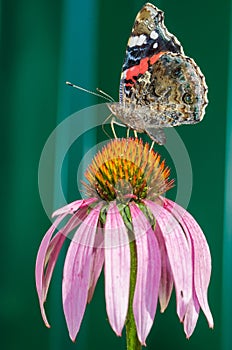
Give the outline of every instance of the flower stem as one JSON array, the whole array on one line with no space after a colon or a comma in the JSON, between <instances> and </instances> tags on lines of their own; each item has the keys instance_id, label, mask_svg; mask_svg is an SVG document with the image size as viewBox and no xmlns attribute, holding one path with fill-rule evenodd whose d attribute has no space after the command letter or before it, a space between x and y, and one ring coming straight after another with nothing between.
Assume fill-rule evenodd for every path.
<instances>
[{"instance_id":1,"label":"flower stem","mask_svg":"<svg viewBox=\"0 0 232 350\"><path fill-rule=\"evenodd\" d=\"M129 303L127 316L126 325L126 332L127 350L140 350L143 348L142 347L138 339L137 334L136 326L133 313L133 300L135 288L137 271L137 261L136 248L135 241L131 241L130 244L131 267L130 274L130 286Z\"/></svg>"}]
</instances>

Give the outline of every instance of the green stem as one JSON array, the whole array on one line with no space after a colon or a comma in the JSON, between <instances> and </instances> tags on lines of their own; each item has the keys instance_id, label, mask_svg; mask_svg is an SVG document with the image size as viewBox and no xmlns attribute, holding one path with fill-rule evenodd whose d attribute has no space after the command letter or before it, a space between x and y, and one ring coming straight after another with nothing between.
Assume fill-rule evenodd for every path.
<instances>
[{"instance_id":1,"label":"green stem","mask_svg":"<svg viewBox=\"0 0 232 350\"><path fill-rule=\"evenodd\" d=\"M135 241L131 241L130 244L131 267L130 272L130 286L129 303L127 316L126 325L126 334L127 346L127 350L140 350L143 348L142 347L138 339L137 334L136 326L133 313L133 300L135 288L137 271L137 261L136 248Z\"/></svg>"}]
</instances>

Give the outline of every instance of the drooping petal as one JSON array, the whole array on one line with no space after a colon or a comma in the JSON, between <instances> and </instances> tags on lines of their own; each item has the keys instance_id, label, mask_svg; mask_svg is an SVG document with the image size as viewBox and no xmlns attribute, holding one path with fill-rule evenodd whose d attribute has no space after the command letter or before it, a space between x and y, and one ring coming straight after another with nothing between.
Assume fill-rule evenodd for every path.
<instances>
[{"instance_id":1,"label":"drooping petal","mask_svg":"<svg viewBox=\"0 0 232 350\"><path fill-rule=\"evenodd\" d=\"M155 230L155 234L157 238L159 245L161 256L161 275L159 291L159 298L161 310L161 312L164 312L168 305L171 295L173 287L173 279L172 272L168 256L167 251L162 233L159 226L158 221L156 224Z\"/></svg>"},{"instance_id":2,"label":"drooping petal","mask_svg":"<svg viewBox=\"0 0 232 350\"><path fill-rule=\"evenodd\" d=\"M88 302L89 304L93 296L96 285L102 270L104 262L105 255L104 252L104 230L101 223L99 221L96 233L95 238L93 253L92 266L91 271L91 275L89 285L88 298Z\"/></svg>"},{"instance_id":3,"label":"drooping petal","mask_svg":"<svg viewBox=\"0 0 232 350\"><path fill-rule=\"evenodd\" d=\"M107 315L112 328L116 334L120 336L126 319L128 306L129 296L130 270L130 253L128 233L122 218L115 203L112 201L107 212L105 227L105 294Z\"/></svg>"},{"instance_id":4,"label":"drooping petal","mask_svg":"<svg viewBox=\"0 0 232 350\"><path fill-rule=\"evenodd\" d=\"M166 205L169 210L172 210L174 215L176 215L178 219L182 225L191 237L192 241L194 256L194 283L196 295L199 303L209 323L209 327L213 328L213 319L208 303L207 292L210 280L211 272L211 257L209 248L205 237L200 227L193 217L185 210L180 206L169 200L165 200Z\"/></svg>"},{"instance_id":5,"label":"drooping petal","mask_svg":"<svg viewBox=\"0 0 232 350\"><path fill-rule=\"evenodd\" d=\"M195 328L198 318L200 310L200 306L196 296L195 293L194 288L193 290L193 294L192 298L189 303L187 309L184 319L184 330L187 338L190 338Z\"/></svg>"},{"instance_id":6,"label":"drooping petal","mask_svg":"<svg viewBox=\"0 0 232 350\"><path fill-rule=\"evenodd\" d=\"M191 255L191 249L182 228L176 219L165 209L153 202L148 200L144 201L149 208L156 219L163 235L172 271L174 281L175 285L177 302L177 314L182 322L187 309L187 306L192 296L192 281L193 269Z\"/></svg>"},{"instance_id":7,"label":"drooping petal","mask_svg":"<svg viewBox=\"0 0 232 350\"><path fill-rule=\"evenodd\" d=\"M103 248L94 248L93 256L92 269L92 273L90 278L90 282L88 294L88 302L89 304L92 299L96 285L102 270L104 261L104 252Z\"/></svg>"},{"instance_id":8,"label":"drooping petal","mask_svg":"<svg viewBox=\"0 0 232 350\"><path fill-rule=\"evenodd\" d=\"M62 207L58 209L54 212L53 211L52 217L54 217L65 213L66 214L73 214L81 207L83 207L91 204L97 201L99 199L95 198L87 198L89 199L85 199L74 201L71 203L67 204L67 205Z\"/></svg>"},{"instance_id":9,"label":"drooping petal","mask_svg":"<svg viewBox=\"0 0 232 350\"><path fill-rule=\"evenodd\" d=\"M46 256L46 266L45 264L46 269L44 273L44 279L43 288L44 300L46 300L47 295L51 279L56 262L61 249L66 238L67 237L60 232L58 232L53 238L50 243L48 249Z\"/></svg>"},{"instance_id":10,"label":"drooping petal","mask_svg":"<svg viewBox=\"0 0 232 350\"><path fill-rule=\"evenodd\" d=\"M56 235L51 239L52 235L62 219L67 215L67 212L58 217L52 226L48 231L43 240L39 249L37 257L36 270L36 284L42 283L40 286L41 290L37 289L39 297L41 312L44 322L47 327L51 327L48 323L44 308L44 303L46 300L47 294L51 279L54 268L61 249L64 242L69 232L73 230L84 218L86 214L86 210L85 207L79 210Z\"/></svg>"},{"instance_id":11,"label":"drooping petal","mask_svg":"<svg viewBox=\"0 0 232 350\"><path fill-rule=\"evenodd\" d=\"M45 264L46 270L44 274L44 282L43 286L44 292L44 300L46 300L46 298L51 279L54 268L55 267L58 256L61 249L65 240L70 232L75 228L84 220L87 215L87 211L85 207L76 212L73 216L67 223L53 238L50 243L48 247L45 259Z\"/></svg>"},{"instance_id":12,"label":"drooping petal","mask_svg":"<svg viewBox=\"0 0 232 350\"><path fill-rule=\"evenodd\" d=\"M80 226L77 230L69 247L66 257L64 266L62 287L63 307L70 338L74 341L79 330L86 306L88 294L88 289L92 263L92 255L94 242L99 214L99 210L94 208ZM85 245L79 243L80 241L85 243Z\"/></svg>"},{"instance_id":13,"label":"drooping petal","mask_svg":"<svg viewBox=\"0 0 232 350\"><path fill-rule=\"evenodd\" d=\"M137 274L135 290L134 294L133 307L134 316L137 330L138 338L143 346L145 344L146 338L154 321L157 305L158 296L161 271L161 263L160 250L157 239L151 226L147 219L140 209L133 202L130 203L130 207L134 232L136 239L137 263Z\"/></svg>"},{"instance_id":14,"label":"drooping petal","mask_svg":"<svg viewBox=\"0 0 232 350\"><path fill-rule=\"evenodd\" d=\"M36 261L35 275L36 283L36 287L39 299L39 301L41 312L44 322L47 327L51 327L50 326L47 320L43 305L45 301L46 297L44 294L44 269L46 257L47 252L51 238L54 232L59 224L64 218L67 214L63 214L56 219L45 235L40 245L37 256Z\"/></svg>"}]
</instances>

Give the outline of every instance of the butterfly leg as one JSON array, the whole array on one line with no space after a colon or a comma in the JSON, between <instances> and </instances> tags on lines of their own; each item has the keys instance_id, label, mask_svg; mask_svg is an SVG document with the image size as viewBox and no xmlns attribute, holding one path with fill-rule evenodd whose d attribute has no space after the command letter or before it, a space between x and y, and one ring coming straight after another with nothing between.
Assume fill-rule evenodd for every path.
<instances>
[{"instance_id":1,"label":"butterfly leg","mask_svg":"<svg viewBox=\"0 0 232 350\"><path fill-rule=\"evenodd\" d=\"M114 127L115 120L116 119L112 118L111 123L111 129L115 139L117 139L117 137Z\"/></svg>"},{"instance_id":2,"label":"butterfly leg","mask_svg":"<svg viewBox=\"0 0 232 350\"><path fill-rule=\"evenodd\" d=\"M120 123L115 120L115 118L112 118L111 122L111 126L112 132L114 136L114 138L118 139L117 138L117 136L114 128L114 124L119 125L117 126L127 127L125 125Z\"/></svg>"},{"instance_id":3,"label":"butterfly leg","mask_svg":"<svg viewBox=\"0 0 232 350\"><path fill-rule=\"evenodd\" d=\"M111 129L115 139L117 139L117 136L114 128L114 124L121 126L124 128L126 128L126 125L124 124L122 124L118 122L113 118L112 119L110 125L111 125Z\"/></svg>"},{"instance_id":4,"label":"butterfly leg","mask_svg":"<svg viewBox=\"0 0 232 350\"><path fill-rule=\"evenodd\" d=\"M107 133L107 131L105 129L105 125L108 120L109 120L112 115L112 112L104 121L102 125L102 129L105 134L110 138L112 137Z\"/></svg>"}]
</instances>

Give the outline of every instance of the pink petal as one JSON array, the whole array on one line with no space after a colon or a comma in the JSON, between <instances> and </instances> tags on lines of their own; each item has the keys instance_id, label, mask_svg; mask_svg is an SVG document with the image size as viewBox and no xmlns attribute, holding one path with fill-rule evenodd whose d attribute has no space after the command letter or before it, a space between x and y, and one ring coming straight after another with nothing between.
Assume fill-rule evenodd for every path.
<instances>
[{"instance_id":1,"label":"pink petal","mask_svg":"<svg viewBox=\"0 0 232 350\"><path fill-rule=\"evenodd\" d=\"M99 222L98 224L97 231L96 233L94 245L93 254L92 264L90 281L89 285L88 298L88 302L89 304L92 299L97 282L102 270L105 255L104 254L104 231L101 224Z\"/></svg>"},{"instance_id":2,"label":"pink petal","mask_svg":"<svg viewBox=\"0 0 232 350\"><path fill-rule=\"evenodd\" d=\"M156 223L155 232L159 245L161 256L161 275L159 291L159 299L161 308L161 312L164 312L167 307L170 300L171 295L173 287L173 279L172 272L164 240L163 236L158 223Z\"/></svg>"},{"instance_id":3,"label":"pink petal","mask_svg":"<svg viewBox=\"0 0 232 350\"><path fill-rule=\"evenodd\" d=\"M189 247L188 242L180 224L176 220L167 210L160 206L149 200L146 200L145 203L150 209L152 213L155 217L163 235L170 263L172 270L173 277L175 285L177 302L177 314L182 322L187 309L187 306L191 298L192 294L192 281L193 269L191 257L191 247Z\"/></svg>"},{"instance_id":4,"label":"pink petal","mask_svg":"<svg viewBox=\"0 0 232 350\"><path fill-rule=\"evenodd\" d=\"M116 334L120 336L126 319L128 306L129 296L130 270L130 250L129 246L128 233L122 218L115 203L111 202L111 203L107 212L105 227L105 294L107 315L112 328Z\"/></svg>"},{"instance_id":5,"label":"pink petal","mask_svg":"<svg viewBox=\"0 0 232 350\"><path fill-rule=\"evenodd\" d=\"M45 266L47 265L46 271L45 271L43 288L44 290L44 301L46 298L51 279L54 268L59 254L63 244L69 233L82 222L87 215L87 209L83 208L73 215L73 216L61 230L54 236L49 245L47 251L45 259Z\"/></svg>"},{"instance_id":6,"label":"pink petal","mask_svg":"<svg viewBox=\"0 0 232 350\"><path fill-rule=\"evenodd\" d=\"M47 252L51 238L55 230L59 224L64 218L67 214L63 214L54 221L54 222L45 235L40 245L37 256L36 262L35 275L36 283L36 287L39 299L40 306L41 312L44 322L47 327L51 327L50 326L47 320L43 305L45 301L46 297L46 295L44 295L44 269L46 257Z\"/></svg>"},{"instance_id":7,"label":"pink petal","mask_svg":"<svg viewBox=\"0 0 232 350\"><path fill-rule=\"evenodd\" d=\"M189 303L187 309L184 319L184 330L187 338L190 338L194 330L198 319L200 308L200 306L195 294L196 293L194 293L192 298Z\"/></svg>"},{"instance_id":8,"label":"pink petal","mask_svg":"<svg viewBox=\"0 0 232 350\"><path fill-rule=\"evenodd\" d=\"M93 251L93 255L92 264L90 281L89 285L88 298L88 303L90 303L91 299L92 299L97 282L99 277L102 270L103 265L104 261L104 250L102 246L103 244L103 240L99 242L96 243L96 239L95 242ZM101 235L101 227L100 230L97 231L96 236ZM97 246L98 248L95 247Z\"/></svg>"},{"instance_id":9,"label":"pink petal","mask_svg":"<svg viewBox=\"0 0 232 350\"><path fill-rule=\"evenodd\" d=\"M92 209L92 210L77 230L69 247L66 257L64 267L62 288L63 304L64 312L70 337L74 341L79 330L86 306L88 294L88 289L92 263L92 257L93 247L99 214L99 210ZM78 240L85 242L86 245L80 244L76 242L76 236L78 236Z\"/></svg>"},{"instance_id":10,"label":"pink petal","mask_svg":"<svg viewBox=\"0 0 232 350\"><path fill-rule=\"evenodd\" d=\"M209 248L205 237L200 227L193 217L185 210L180 206L170 200L166 200L165 204L170 210L172 209L174 214L175 214L180 222L191 237L193 246L194 256L194 282L196 294L199 303L209 323L209 327L213 328L213 319L208 303L207 292L210 280L211 272L211 257Z\"/></svg>"},{"instance_id":11,"label":"pink petal","mask_svg":"<svg viewBox=\"0 0 232 350\"><path fill-rule=\"evenodd\" d=\"M61 249L65 239L69 232L77 226L85 216L87 211L83 208L71 218L63 228L51 239L54 232L60 221L67 215L66 213L56 219L56 220L45 236L40 246L37 258L38 259L38 265L36 264L36 270L38 266L38 271L36 273L36 282L41 281L37 283L42 283L39 288L41 288L40 292L38 291L39 298L41 311L42 316L46 326L50 327L47 320L44 308L44 303L46 300L48 290L55 265Z\"/></svg>"},{"instance_id":12,"label":"pink petal","mask_svg":"<svg viewBox=\"0 0 232 350\"><path fill-rule=\"evenodd\" d=\"M66 214L73 214L81 207L83 207L91 204L97 201L99 199L95 198L88 198L90 199L78 200L73 202L68 204L69 205L64 206L61 208L56 210L52 215L52 217L60 215L65 213Z\"/></svg>"},{"instance_id":13,"label":"pink petal","mask_svg":"<svg viewBox=\"0 0 232 350\"><path fill-rule=\"evenodd\" d=\"M47 264L46 270L44 274L43 292L44 296L44 301L46 300L47 294L49 287L53 271L58 257L63 244L66 238L61 232L58 232L53 238L50 243L48 249L46 256Z\"/></svg>"},{"instance_id":14,"label":"pink petal","mask_svg":"<svg viewBox=\"0 0 232 350\"><path fill-rule=\"evenodd\" d=\"M145 345L146 338L153 324L157 306L159 287L161 272L161 260L158 242L150 224L145 216L134 202L130 203L130 207L134 232L136 239L137 261L137 276L133 304L133 309L136 326L137 328L138 338L142 345Z\"/></svg>"}]
</instances>

